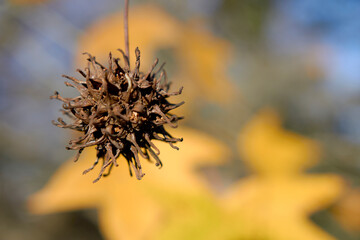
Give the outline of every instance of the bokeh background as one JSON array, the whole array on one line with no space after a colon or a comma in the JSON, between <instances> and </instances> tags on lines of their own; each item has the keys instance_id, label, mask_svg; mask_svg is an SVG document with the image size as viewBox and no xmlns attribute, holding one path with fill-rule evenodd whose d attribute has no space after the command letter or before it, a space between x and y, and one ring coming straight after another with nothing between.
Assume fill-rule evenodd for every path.
<instances>
[{"instance_id":1,"label":"bokeh background","mask_svg":"<svg viewBox=\"0 0 360 240\"><path fill-rule=\"evenodd\" d=\"M135 197L130 201L152 207L147 201L162 203L155 207L161 214L152 214L149 221L157 222L155 230L140 230L144 236L108 229L105 216L99 217L99 209L108 203L99 202L90 204L86 201L67 207L74 199L70 198L50 204L59 189L71 188L71 184L62 186L61 176L57 175L57 184L43 189L44 197L34 194L46 185L58 168L75 154L64 149L72 133L55 127L50 122L59 116L60 103L49 99L55 89L68 96L75 93L63 85L62 74L75 75L76 68L85 66L85 60L81 53L87 50L103 61L109 52L123 47L122 19L123 1L113 0L1 0L0 5L0 239L190 239L255 239L360 239L360 1L354 0L291 0L151 0L132 0L130 12L130 49L139 45L143 58L143 71L147 70L156 56L165 61L169 79L173 81L173 91L183 84L186 104L179 112L186 117L177 135L187 135L192 145L188 147L184 138L184 152L165 153L162 157L164 164L162 185L157 187L155 179L147 181L144 188L134 188L140 193L141 201ZM166 169L166 164L172 165L171 161L184 161L192 177L178 179L179 186L170 191L163 180L176 175L177 169ZM136 217L140 229L148 224L143 218L148 213L146 207L144 211L131 211L120 216L124 227ZM74 164L73 170L64 170L68 175L81 176L81 169ZM73 178L78 188L87 188L91 192L92 184L77 183L83 180ZM112 189L116 188L119 195L126 184L120 186L114 181ZM127 206L121 199L118 203L119 213ZM145 178L155 175L160 171L151 171ZM87 166L93 161L82 158ZM163 203L158 198L167 199Z\"/></svg>"}]
</instances>

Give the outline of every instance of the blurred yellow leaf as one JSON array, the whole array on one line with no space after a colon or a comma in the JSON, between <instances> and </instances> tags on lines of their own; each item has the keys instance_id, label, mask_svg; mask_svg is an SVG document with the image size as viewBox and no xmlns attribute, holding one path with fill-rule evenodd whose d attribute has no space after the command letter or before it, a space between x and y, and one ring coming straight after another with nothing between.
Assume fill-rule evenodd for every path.
<instances>
[{"instance_id":1,"label":"blurred yellow leaf","mask_svg":"<svg viewBox=\"0 0 360 240\"><path fill-rule=\"evenodd\" d=\"M184 142L179 145L180 150L176 151L160 141L158 144L164 164L163 169L159 170L152 164L142 164L146 175L141 181L130 177L125 159L118 159L119 167L114 169L110 176L102 179L94 185L91 181L96 178L97 172L93 171L85 175L81 174L83 170L90 166L95 159L95 149L89 150L75 164L70 160L61 167L43 189L29 198L28 207L31 213L43 214L89 208L98 208L100 228L106 239L152 239L153 235L157 232L171 215L161 203L174 194L208 194L209 191L205 182L201 180L195 171L196 167L205 164L217 164L226 152L225 147L210 137L190 129L173 131L175 135L184 137Z\"/></svg>"},{"instance_id":2,"label":"blurred yellow leaf","mask_svg":"<svg viewBox=\"0 0 360 240\"><path fill-rule=\"evenodd\" d=\"M129 13L129 29L130 55L131 65L135 60L135 48L139 47L141 54L141 67L144 71L148 70L155 59L155 53L158 48L162 48L175 47L176 42L180 35L180 31L181 27L179 22L167 13L152 5L141 5L136 7L130 8ZM107 61L109 52L113 52L120 48L124 50L124 36L123 13L116 12L115 14L109 15L92 23L79 38L79 51L77 63L84 63L81 53L88 52L97 57L103 61Z\"/></svg>"},{"instance_id":3,"label":"blurred yellow leaf","mask_svg":"<svg viewBox=\"0 0 360 240\"><path fill-rule=\"evenodd\" d=\"M249 224L245 226L239 225L239 229L243 227L249 238L255 233L260 234L268 239L285 240L303 240L322 239L334 239L310 221L308 217L311 213L324 208L336 200L342 189L342 181L338 176L329 174L305 174L300 171L314 164L319 157L319 148L316 143L301 136L283 129L278 115L273 111L268 109L261 112L246 125L239 137L239 148L244 160L254 171L253 175L241 180L231 188L226 198L225 203L229 210L245 219Z\"/></svg>"},{"instance_id":4,"label":"blurred yellow leaf","mask_svg":"<svg viewBox=\"0 0 360 240\"><path fill-rule=\"evenodd\" d=\"M230 64L231 54L230 56L231 48L229 42L218 38L208 31L204 29L201 23L193 21L184 26L178 44L177 56L181 64L180 80L183 79L190 79L197 82L197 89L191 88L188 90L194 95L198 93L204 94L212 99L221 102L225 100L231 99L233 92L233 86L229 83L232 83L227 73Z\"/></svg>"},{"instance_id":5,"label":"blurred yellow leaf","mask_svg":"<svg viewBox=\"0 0 360 240\"><path fill-rule=\"evenodd\" d=\"M156 239L161 240L165 240L169 239L173 240L194 239L198 240L241 239L241 228L238 227L246 223L238 216L234 217L226 213L217 199L209 195L199 193L199 194L168 195L163 197L162 204L170 210L167 210L173 214L166 222L163 229L157 235Z\"/></svg>"},{"instance_id":6,"label":"blurred yellow leaf","mask_svg":"<svg viewBox=\"0 0 360 240\"><path fill-rule=\"evenodd\" d=\"M231 47L228 42L215 36L208 31L203 30L202 24L183 23L161 9L152 5L139 5L130 9L129 16L130 58L131 63L135 59L134 50L137 45L141 52L141 70L145 72L150 68L156 56L157 50L170 49L174 54L174 71L170 80L178 87L184 85L185 87L184 94L186 98L193 98L197 96L205 97L210 100L221 102L225 102L232 97L234 88L227 73L230 57ZM96 21L79 37L79 46L78 63L84 63L83 58L80 53L84 52L88 52L97 57L101 61L106 61L109 51L113 52L119 48L124 48L123 17L119 12ZM167 60L165 59L160 59L160 63Z\"/></svg>"},{"instance_id":7,"label":"blurred yellow leaf","mask_svg":"<svg viewBox=\"0 0 360 240\"><path fill-rule=\"evenodd\" d=\"M294 133L282 129L280 120L276 112L270 109L265 109L252 119L245 127L239 137L239 150L244 159L243 159L258 175L270 178L277 178L292 177L301 174L303 170L315 164L319 157L320 151L319 146L313 141Z\"/></svg>"},{"instance_id":8,"label":"blurred yellow leaf","mask_svg":"<svg viewBox=\"0 0 360 240\"><path fill-rule=\"evenodd\" d=\"M351 231L356 231L360 232L360 189L352 189L348 191L347 191L342 198L339 203L335 206L334 211L335 215L342 225L347 229Z\"/></svg>"}]
</instances>

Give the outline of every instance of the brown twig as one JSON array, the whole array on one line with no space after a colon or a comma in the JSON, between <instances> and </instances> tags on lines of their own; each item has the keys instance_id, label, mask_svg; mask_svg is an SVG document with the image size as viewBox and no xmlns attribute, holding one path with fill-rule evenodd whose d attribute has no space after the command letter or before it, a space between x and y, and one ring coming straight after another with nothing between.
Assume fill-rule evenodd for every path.
<instances>
[{"instance_id":1,"label":"brown twig","mask_svg":"<svg viewBox=\"0 0 360 240\"><path fill-rule=\"evenodd\" d=\"M125 0L124 17L124 28L125 44L125 50L127 58L129 59L129 41L128 24L128 14L129 4L129 0Z\"/></svg>"}]
</instances>

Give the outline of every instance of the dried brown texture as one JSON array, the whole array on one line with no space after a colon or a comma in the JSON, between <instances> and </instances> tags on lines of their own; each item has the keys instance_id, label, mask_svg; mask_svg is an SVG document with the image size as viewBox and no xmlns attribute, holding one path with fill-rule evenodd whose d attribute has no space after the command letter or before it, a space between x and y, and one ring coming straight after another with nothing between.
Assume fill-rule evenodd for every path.
<instances>
[{"instance_id":1,"label":"dried brown texture","mask_svg":"<svg viewBox=\"0 0 360 240\"><path fill-rule=\"evenodd\" d=\"M172 137L165 129L163 125L167 124L173 128L177 128L177 121L183 118L169 113L169 111L178 107L185 103L172 104L167 101L168 97L181 94L182 88L176 92L168 93L170 85L167 80L166 72L162 69L163 65L155 71L158 62L157 58L148 73L140 73L140 52L137 47L135 51L136 57L135 68L131 72L127 56L119 48L124 60L124 65L120 66L118 58L113 58L111 52L109 55L108 68L97 62L94 57L87 53L88 67L83 71L79 69L77 70L85 80L79 80L73 77L62 75L72 82L65 82L66 86L75 87L81 95L74 98L63 98L57 91L51 98L64 102L62 112L74 121L69 124L60 118L52 123L58 127L72 129L85 133L78 139L71 139L66 149L79 150L74 160L77 161L82 151L87 147L96 146L97 152L97 159L90 168L85 170L83 175L90 171L102 160L102 165L99 175L93 182L97 182L101 177L109 174L113 166L118 166L117 160L120 155L124 156L128 163L131 176L133 168L138 180L144 176L138 155L150 161L150 155L155 161L155 165L161 167L162 163L158 156L160 152L152 140L157 140L166 142L175 149L179 149L173 144L183 139ZM108 172L104 173L107 168Z\"/></svg>"}]
</instances>

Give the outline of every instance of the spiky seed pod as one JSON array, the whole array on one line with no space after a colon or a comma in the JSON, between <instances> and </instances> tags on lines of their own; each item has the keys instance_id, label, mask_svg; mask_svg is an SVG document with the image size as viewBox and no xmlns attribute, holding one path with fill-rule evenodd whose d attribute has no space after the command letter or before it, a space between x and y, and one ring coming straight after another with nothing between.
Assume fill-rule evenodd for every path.
<instances>
[{"instance_id":1,"label":"spiky seed pod","mask_svg":"<svg viewBox=\"0 0 360 240\"><path fill-rule=\"evenodd\" d=\"M70 140L67 149L78 151L74 161L77 161L82 151L87 147L96 146L97 152L97 158L91 167L83 172L83 175L90 171L102 160L102 165L99 175L93 182L97 182L101 177L109 174L113 166L118 166L117 160L120 155L124 156L128 163L131 176L132 168L139 181L144 175L138 155L150 161L150 157L155 160L155 165L161 167L162 163L158 156L160 152L152 140L167 142L172 148L179 149L173 144L182 140L182 138L174 138L163 128L166 124L173 128L177 128L177 121L183 118L169 113L173 109L181 106L184 102L177 104L170 104L167 99L171 96L181 94L182 88L172 93L168 92L170 85L167 80L166 73L162 65L158 70L154 70L158 63L158 58L147 73L140 72L140 50L136 48L135 53L136 57L135 68L131 71L127 56L119 48L124 60L124 66L119 65L120 58L113 58L110 52L107 68L98 62L89 53L85 53L88 57L88 66L84 71L77 69L84 79L80 80L63 74L63 76L72 82L65 82L65 85L76 88L80 95L73 98L64 98L57 92L49 98L61 100L64 104L61 111L71 119L72 123L67 123L61 118L52 122L56 126L80 131L84 134L78 139ZM108 172L104 173L107 168Z\"/></svg>"}]
</instances>

